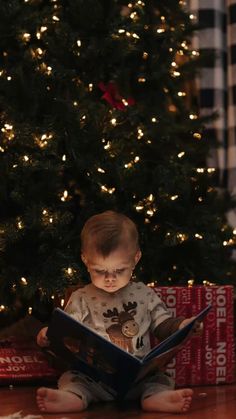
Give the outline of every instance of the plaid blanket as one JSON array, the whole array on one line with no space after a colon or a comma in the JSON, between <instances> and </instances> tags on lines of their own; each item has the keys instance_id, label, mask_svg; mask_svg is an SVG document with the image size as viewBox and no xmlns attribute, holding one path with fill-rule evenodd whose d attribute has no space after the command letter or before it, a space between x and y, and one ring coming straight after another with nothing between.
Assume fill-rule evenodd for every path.
<instances>
[{"instance_id":1,"label":"plaid blanket","mask_svg":"<svg viewBox=\"0 0 236 419\"><path fill-rule=\"evenodd\" d=\"M231 193L236 193L236 0L189 0L188 6L199 22L201 27L193 41L194 47L200 51L209 52L213 50L215 54L215 59L208 63L202 70L198 86L200 95L200 107L202 115L208 115L216 111L219 116L216 120L208 124L206 128L208 138L211 137L218 141L220 146L211 156L209 164L219 169L220 177L220 185L229 189Z\"/></svg>"}]
</instances>

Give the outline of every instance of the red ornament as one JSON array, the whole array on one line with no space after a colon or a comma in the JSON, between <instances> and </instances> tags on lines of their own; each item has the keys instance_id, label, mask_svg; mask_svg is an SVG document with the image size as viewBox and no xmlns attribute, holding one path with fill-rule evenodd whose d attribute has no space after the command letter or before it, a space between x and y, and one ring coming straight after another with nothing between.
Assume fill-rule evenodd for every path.
<instances>
[{"instance_id":1,"label":"red ornament","mask_svg":"<svg viewBox=\"0 0 236 419\"><path fill-rule=\"evenodd\" d=\"M128 106L132 106L136 103L135 102L133 98L126 98L128 99L122 98L122 97L119 92L117 86L114 82L109 82L106 84L102 82L100 82L98 86L104 93L102 97L102 99L106 100L112 107L123 111Z\"/></svg>"}]
</instances>

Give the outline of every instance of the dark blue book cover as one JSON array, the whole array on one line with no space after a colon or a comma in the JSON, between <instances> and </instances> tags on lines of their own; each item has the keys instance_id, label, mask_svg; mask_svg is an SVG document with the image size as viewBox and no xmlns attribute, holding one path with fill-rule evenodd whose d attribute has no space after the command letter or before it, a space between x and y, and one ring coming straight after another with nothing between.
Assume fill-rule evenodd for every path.
<instances>
[{"instance_id":1,"label":"dark blue book cover","mask_svg":"<svg viewBox=\"0 0 236 419\"><path fill-rule=\"evenodd\" d=\"M190 323L170 336L152 349L144 358L140 359L133 355L125 351L118 346L104 338L88 327L73 318L62 310L58 308L54 310L51 321L48 328L47 335L50 342L50 351L64 360L66 360L71 369L78 370L92 379L106 387L109 392L116 396L120 397L124 396L132 385L156 369L162 369L174 357L176 353L183 345L186 339L190 338L192 329L197 321L202 321L203 317L209 312L211 306L207 306L204 310L199 313Z\"/></svg>"}]
</instances>

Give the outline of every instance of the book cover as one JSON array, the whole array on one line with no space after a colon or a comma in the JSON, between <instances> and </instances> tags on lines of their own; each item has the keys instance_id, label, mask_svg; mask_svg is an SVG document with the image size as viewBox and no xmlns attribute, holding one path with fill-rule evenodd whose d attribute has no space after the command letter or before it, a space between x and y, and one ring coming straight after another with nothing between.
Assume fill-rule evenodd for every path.
<instances>
[{"instance_id":1,"label":"book cover","mask_svg":"<svg viewBox=\"0 0 236 419\"><path fill-rule=\"evenodd\" d=\"M141 360L132 354L127 352L98 334L93 330L76 320L62 310L58 308L54 310L51 321L48 328L47 335L50 342L49 351L67 361L68 367L73 370L77 370L88 376L93 380L105 386L108 391L115 396L123 397L134 382L139 381L151 372L157 369L164 369L165 366L181 347L190 336L196 322L202 321L212 306L207 306L187 325L174 333L155 347L144 357Z\"/></svg>"}]
</instances>

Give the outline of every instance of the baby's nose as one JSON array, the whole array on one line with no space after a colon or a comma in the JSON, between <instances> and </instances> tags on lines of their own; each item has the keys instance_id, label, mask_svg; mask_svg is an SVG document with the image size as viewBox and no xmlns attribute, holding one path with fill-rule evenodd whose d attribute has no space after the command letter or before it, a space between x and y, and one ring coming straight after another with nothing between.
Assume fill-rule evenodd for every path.
<instances>
[{"instance_id":1,"label":"baby's nose","mask_svg":"<svg viewBox=\"0 0 236 419\"><path fill-rule=\"evenodd\" d=\"M109 280L110 279L111 280L115 278L116 278L116 273L115 272L111 272L107 271L105 275L105 278Z\"/></svg>"}]
</instances>

